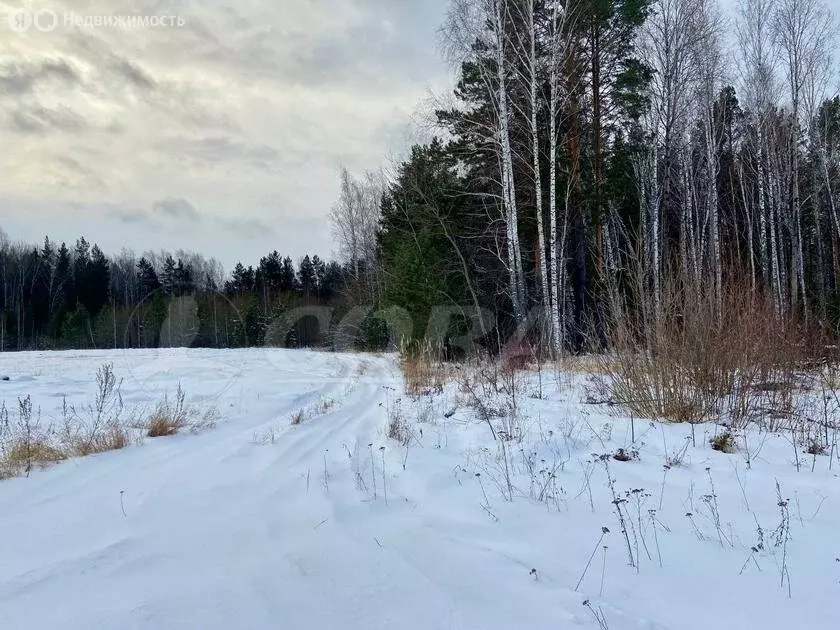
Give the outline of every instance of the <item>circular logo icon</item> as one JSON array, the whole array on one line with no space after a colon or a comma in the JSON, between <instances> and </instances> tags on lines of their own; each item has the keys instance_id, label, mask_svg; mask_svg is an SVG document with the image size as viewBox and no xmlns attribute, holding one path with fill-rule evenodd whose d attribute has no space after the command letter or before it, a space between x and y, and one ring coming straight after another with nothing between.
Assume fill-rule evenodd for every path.
<instances>
[{"instance_id":1,"label":"circular logo icon","mask_svg":"<svg viewBox=\"0 0 840 630\"><path fill-rule=\"evenodd\" d=\"M43 33L49 33L56 29L58 25L58 16L55 11L48 9L41 9L34 14L32 20L36 29Z\"/></svg>"},{"instance_id":2,"label":"circular logo icon","mask_svg":"<svg viewBox=\"0 0 840 630\"><path fill-rule=\"evenodd\" d=\"M28 11L20 9L11 9L7 15L7 21L11 30L18 33L25 33L32 27L34 20L33 14Z\"/></svg>"}]
</instances>

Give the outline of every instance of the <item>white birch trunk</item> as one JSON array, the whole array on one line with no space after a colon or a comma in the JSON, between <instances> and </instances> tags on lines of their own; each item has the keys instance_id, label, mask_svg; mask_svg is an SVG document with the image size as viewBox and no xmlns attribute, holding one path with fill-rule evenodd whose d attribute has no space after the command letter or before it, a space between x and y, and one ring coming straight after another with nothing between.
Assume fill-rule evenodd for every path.
<instances>
[{"instance_id":1,"label":"white birch trunk","mask_svg":"<svg viewBox=\"0 0 840 630\"><path fill-rule=\"evenodd\" d=\"M537 228L540 279L542 291L543 315L543 326L549 326L553 316L551 286L549 282L547 264L544 227L542 189L542 184L540 168L540 149L538 119L539 104L537 90L538 75L536 53L536 43L537 33L536 29L534 0L528 0L529 34L529 80L531 115L530 122L531 126L532 154L534 177L534 187ZM556 352L553 330L549 328L549 347L552 355Z\"/></svg>"},{"instance_id":2,"label":"white birch trunk","mask_svg":"<svg viewBox=\"0 0 840 630\"><path fill-rule=\"evenodd\" d=\"M551 316L551 331L552 347L555 353L560 353L562 349L561 317L560 312L564 298L564 293L561 289L559 278L559 267L562 263L558 256L557 195L557 118L559 106L559 95L557 66L559 62L557 53L559 45L559 35L556 14L553 18L551 46L552 50L549 83L550 94L549 113L550 118L549 157L549 211L550 235L549 252L550 278L551 288L549 293Z\"/></svg>"},{"instance_id":3,"label":"white birch trunk","mask_svg":"<svg viewBox=\"0 0 840 630\"><path fill-rule=\"evenodd\" d=\"M510 122L507 90L505 32L505 26L503 6L507 0L495 0L494 24L497 44L496 50L498 82L499 123L502 169L503 200L505 204L506 228L511 297L516 321L521 322L524 318L524 279L518 230L518 217L515 186L513 172L513 162L509 129Z\"/></svg>"}]
</instances>

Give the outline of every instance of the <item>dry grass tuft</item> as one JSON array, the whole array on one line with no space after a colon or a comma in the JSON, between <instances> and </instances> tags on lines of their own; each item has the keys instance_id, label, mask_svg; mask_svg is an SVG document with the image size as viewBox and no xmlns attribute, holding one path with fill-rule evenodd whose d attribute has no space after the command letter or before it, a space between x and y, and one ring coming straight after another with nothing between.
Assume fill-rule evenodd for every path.
<instances>
[{"instance_id":1,"label":"dry grass tuft","mask_svg":"<svg viewBox=\"0 0 840 630\"><path fill-rule=\"evenodd\" d=\"M52 424L43 427L39 410L34 410L29 396L18 400L18 409L14 419L4 404L0 404L0 479L30 474L34 469L42 469L69 458L86 456L125 448L135 439L142 440L141 431L150 437L158 437L174 435L185 429L195 432L214 427L219 417L218 411L213 407L202 414L185 402L185 394L179 385L174 403L164 399L148 418L129 425L123 421L123 403L119 387L111 364L104 364L96 373L97 392L93 402L78 408L63 404L63 420L55 429Z\"/></svg>"},{"instance_id":2,"label":"dry grass tuft","mask_svg":"<svg viewBox=\"0 0 840 630\"><path fill-rule=\"evenodd\" d=\"M290 424L293 426L297 426L303 423L305 416L305 411L301 409L291 415Z\"/></svg>"},{"instance_id":3,"label":"dry grass tuft","mask_svg":"<svg viewBox=\"0 0 840 630\"><path fill-rule=\"evenodd\" d=\"M36 468L43 469L68 458L68 454L50 444L46 438L38 436L30 440L20 438L12 441L5 447L0 468L0 478L7 478L29 473Z\"/></svg>"},{"instance_id":4,"label":"dry grass tuft","mask_svg":"<svg viewBox=\"0 0 840 630\"><path fill-rule=\"evenodd\" d=\"M712 449L723 453L730 454L734 453L736 450L736 444L734 435L728 429L723 432L716 435L710 439L710 444Z\"/></svg>"},{"instance_id":5,"label":"dry grass tuft","mask_svg":"<svg viewBox=\"0 0 840 630\"><path fill-rule=\"evenodd\" d=\"M570 373L588 375L602 375L609 374L614 367L611 357L607 355L600 355L585 354L581 355L570 355L562 357L557 361L557 369L563 372Z\"/></svg>"},{"instance_id":6,"label":"dry grass tuft","mask_svg":"<svg viewBox=\"0 0 840 630\"><path fill-rule=\"evenodd\" d=\"M628 450L623 448L619 448L612 456L614 460L622 462L638 461L640 458L638 450Z\"/></svg>"},{"instance_id":7,"label":"dry grass tuft","mask_svg":"<svg viewBox=\"0 0 840 630\"><path fill-rule=\"evenodd\" d=\"M172 436L178 434L185 425L177 416L170 414L168 410L160 407L158 407L148 420L148 425L147 436L151 438L164 437Z\"/></svg>"},{"instance_id":8,"label":"dry grass tuft","mask_svg":"<svg viewBox=\"0 0 840 630\"><path fill-rule=\"evenodd\" d=\"M122 420L124 408L120 390L120 384L113 371L113 364L107 363L98 368L96 376L97 390L94 402L79 409L73 406L67 407L66 400L63 409L63 426L58 438L64 450L74 456L86 456L124 448L130 443L130 435Z\"/></svg>"},{"instance_id":9,"label":"dry grass tuft","mask_svg":"<svg viewBox=\"0 0 840 630\"><path fill-rule=\"evenodd\" d=\"M395 410L390 417L388 427L388 437L404 446L408 446L410 443L413 437L411 430L407 422L402 417L399 412Z\"/></svg>"},{"instance_id":10,"label":"dry grass tuft","mask_svg":"<svg viewBox=\"0 0 840 630\"><path fill-rule=\"evenodd\" d=\"M17 421L12 422L8 411L4 403L0 408L0 480L21 475L29 475L35 468L45 468L68 457L67 453L55 443L51 428L43 429L41 424L40 411L34 413L31 398L28 396L18 400Z\"/></svg>"},{"instance_id":11,"label":"dry grass tuft","mask_svg":"<svg viewBox=\"0 0 840 630\"><path fill-rule=\"evenodd\" d=\"M124 426L116 423L109 425L102 430L83 440L75 439L66 443L68 444L73 455L81 457L116 450L120 450L128 446L131 441L129 432Z\"/></svg>"},{"instance_id":12,"label":"dry grass tuft","mask_svg":"<svg viewBox=\"0 0 840 630\"><path fill-rule=\"evenodd\" d=\"M427 395L441 392L447 379L447 367L442 357L443 353L440 349L427 342L421 343L408 343L403 345L400 353L402 373L404 377L406 393L413 396Z\"/></svg>"},{"instance_id":13,"label":"dry grass tuft","mask_svg":"<svg viewBox=\"0 0 840 630\"><path fill-rule=\"evenodd\" d=\"M503 370L510 372L518 372L526 370L531 362L535 359L535 351L523 343L512 343L503 348L500 357L500 362Z\"/></svg>"},{"instance_id":14,"label":"dry grass tuft","mask_svg":"<svg viewBox=\"0 0 840 630\"><path fill-rule=\"evenodd\" d=\"M186 429L194 433L214 428L219 416L218 412L215 408L211 408L202 415L196 409L185 402L186 395L179 383L174 402L166 398L158 404L146 422L146 436L153 438L174 436Z\"/></svg>"}]
</instances>

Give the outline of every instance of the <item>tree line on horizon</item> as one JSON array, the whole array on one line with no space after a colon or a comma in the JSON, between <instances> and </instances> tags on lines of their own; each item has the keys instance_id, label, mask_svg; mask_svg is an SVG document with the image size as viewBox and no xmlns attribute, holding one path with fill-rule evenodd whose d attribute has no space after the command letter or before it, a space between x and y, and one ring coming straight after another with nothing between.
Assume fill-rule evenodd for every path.
<instances>
[{"instance_id":1,"label":"tree line on horizon","mask_svg":"<svg viewBox=\"0 0 840 630\"><path fill-rule=\"evenodd\" d=\"M218 260L185 251L137 254L127 250L109 258L98 246L81 237L71 247L45 238L42 247L13 242L0 230L0 350L64 349L69 348L135 348L169 346L217 347L243 347L263 345L269 324L286 312L300 306L337 304L343 296L345 269L338 263L307 255L296 263L274 251L261 258L255 267L238 263L227 276ZM305 322L292 327L290 337L279 341L288 345L308 345L316 342L320 331Z\"/></svg>"}]
</instances>

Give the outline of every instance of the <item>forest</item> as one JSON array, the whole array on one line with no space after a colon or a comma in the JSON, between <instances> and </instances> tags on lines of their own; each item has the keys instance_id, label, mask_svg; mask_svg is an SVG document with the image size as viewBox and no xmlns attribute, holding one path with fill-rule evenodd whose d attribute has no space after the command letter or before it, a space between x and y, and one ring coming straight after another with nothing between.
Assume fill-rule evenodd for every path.
<instances>
[{"instance_id":1,"label":"forest","mask_svg":"<svg viewBox=\"0 0 840 630\"><path fill-rule=\"evenodd\" d=\"M727 15L714 0L454 0L441 31L442 47L457 76L457 90L433 112L437 138L413 148L409 157L396 168L384 195L376 235L383 305L401 307L420 320L437 304L459 304L468 312L492 312L499 339L524 328L545 355L611 346L620 338L649 339L652 332L702 316L708 329L731 326L733 320L765 320L831 337L840 318L840 103L833 63L838 40L836 18L821 0L737 0Z\"/></svg>"},{"instance_id":2,"label":"forest","mask_svg":"<svg viewBox=\"0 0 840 630\"><path fill-rule=\"evenodd\" d=\"M432 138L411 148L401 163L359 176L341 171L339 198L329 215L341 261L328 263L313 255L295 263L273 251L255 267L239 264L228 277L216 261L188 253L136 256L128 251L110 258L82 238L71 248L47 240L39 248L0 242L0 342L2 349L177 345L228 347L264 344L271 320L300 305L334 305L344 314L363 307L358 346L380 348L390 342L422 341L438 309L456 309L462 319L443 338L471 330L486 349L497 352L512 335L546 356L606 348L630 340L650 345L652 337L703 330L741 330L748 323L780 337L794 329L825 344L840 324L840 101L833 57L838 45L837 18L822 0L737 0L726 14L716 0L452 0L437 42L458 80L454 93L440 97L429 116ZM330 345L326 331L308 331L296 343ZM179 320L178 338L167 332L173 319Z\"/></svg>"},{"instance_id":3,"label":"forest","mask_svg":"<svg viewBox=\"0 0 840 630\"><path fill-rule=\"evenodd\" d=\"M261 258L256 267L239 264L226 276L219 261L183 251L137 254L127 250L108 258L99 247L80 237L71 248L53 243L47 236L41 247L13 243L0 231L0 273L3 282L0 297L0 350L87 348L208 347L244 347L264 345L266 331L285 311L310 305L326 305L337 301L343 293L344 269L336 262L327 262L316 256L304 256L297 264L274 251ZM312 344L318 340L318 330L305 322L290 322L288 334L278 341L280 345Z\"/></svg>"}]
</instances>

